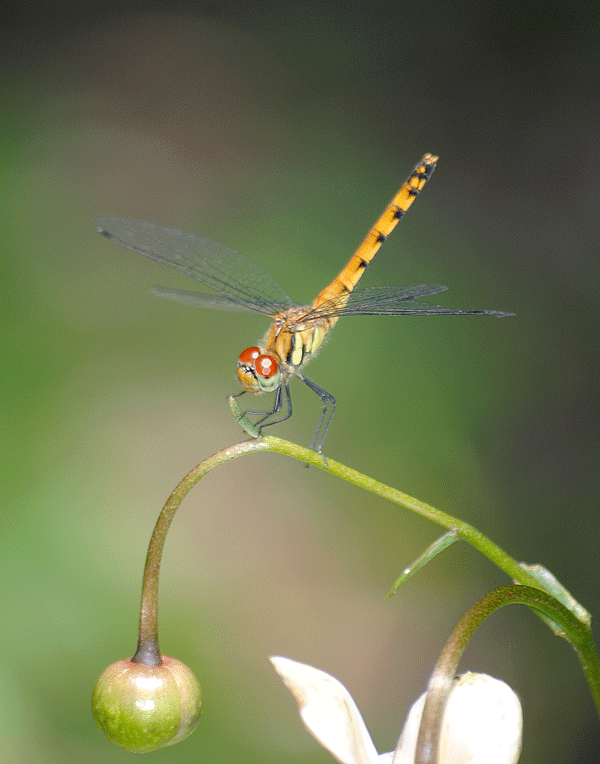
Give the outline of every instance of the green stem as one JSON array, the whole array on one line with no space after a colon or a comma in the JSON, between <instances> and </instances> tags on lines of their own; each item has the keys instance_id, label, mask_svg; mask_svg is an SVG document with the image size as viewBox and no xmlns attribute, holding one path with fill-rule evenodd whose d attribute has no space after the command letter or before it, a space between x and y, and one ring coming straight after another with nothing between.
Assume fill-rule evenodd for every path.
<instances>
[{"instance_id":1,"label":"green stem","mask_svg":"<svg viewBox=\"0 0 600 764\"><path fill-rule=\"evenodd\" d=\"M477 549L518 583L540 588L539 584L531 575L503 550L472 526L419 500L328 458L327 473L341 478L345 480L414 512L453 532ZM283 440L269 436L262 440L267 446L267 450L288 455L325 470L322 458L319 454Z\"/></svg>"},{"instance_id":2,"label":"green stem","mask_svg":"<svg viewBox=\"0 0 600 764\"><path fill-rule=\"evenodd\" d=\"M503 606L513 604L524 604L559 625L576 652L587 680L599 715L600 711L600 662L590 629L552 596L536 587L508 585L486 595L464 615L454 629L440 656L429 681L427 700L424 708L414 764L428 764L436 761L444 710L460 660L473 633L489 615Z\"/></svg>"},{"instance_id":3,"label":"green stem","mask_svg":"<svg viewBox=\"0 0 600 764\"><path fill-rule=\"evenodd\" d=\"M217 467L247 453L268 450L267 443L257 440L251 442L241 443L221 451L205 460L186 475L169 497L159 516L152 535L147 554L143 578L138 647L131 661L149 665L161 665L161 659L158 641L158 584L161 558L168 529L179 506L194 485L205 475Z\"/></svg>"},{"instance_id":4,"label":"green stem","mask_svg":"<svg viewBox=\"0 0 600 764\"><path fill-rule=\"evenodd\" d=\"M206 474L215 468L245 454L261 451L270 451L290 456L358 486L414 512L455 533L480 551L517 583L539 588L539 583L509 555L469 524L436 509L425 503L330 459L324 465L324 459L320 454L284 440L270 436L241 443L223 450L204 461L196 467L180 482L167 501L158 519L149 545L144 572L138 648L133 658L135 662L157 665L161 662L158 641L157 623L158 603L158 581L161 558L167 532L174 515L182 500L196 483Z\"/></svg>"}]
</instances>

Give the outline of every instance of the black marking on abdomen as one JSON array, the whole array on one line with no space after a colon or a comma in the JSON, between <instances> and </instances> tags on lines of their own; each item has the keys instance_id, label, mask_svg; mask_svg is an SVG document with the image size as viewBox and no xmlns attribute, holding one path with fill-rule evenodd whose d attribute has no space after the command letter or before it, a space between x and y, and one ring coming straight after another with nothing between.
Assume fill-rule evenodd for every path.
<instances>
[{"instance_id":1,"label":"black marking on abdomen","mask_svg":"<svg viewBox=\"0 0 600 764\"><path fill-rule=\"evenodd\" d=\"M394 219L399 220L401 220L405 214L406 211L397 206L394 206Z\"/></svg>"},{"instance_id":2,"label":"black marking on abdomen","mask_svg":"<svg viewBox=\"0 0 600 764\"><path fill-rule=\"evenodd\" d=\"M382 244L385 242L387 237L382 233L378 231L377 232L378 234L377 239L377 243Z\"/></svg>"}]
</instances>

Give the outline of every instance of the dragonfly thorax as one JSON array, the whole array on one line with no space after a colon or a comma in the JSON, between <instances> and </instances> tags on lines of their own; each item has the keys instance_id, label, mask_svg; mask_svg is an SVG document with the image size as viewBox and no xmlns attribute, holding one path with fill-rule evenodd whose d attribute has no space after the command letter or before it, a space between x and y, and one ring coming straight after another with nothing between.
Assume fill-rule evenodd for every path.
<instances>
[{"instance_id":1,"label":"dragonfly thorax","mask_svg":"<svg viewBox=\"0 0 600 764\"><path fill-rule=\"evenodd\" d=\"M257 394L264 392L274 392L281 384L281 373L278 361L272 354L262 353L258 347L249 347L241 353L238 360L238 377L245 391Z\"/></svg>"},{"instance_id":2,"label":"dragonfly thorax","mask_svg":"<svg viewBox=\"0 0 600 764\"><path fill-rule=\"evenodd\" d=\"M308 360L316 354L322 345L328 332L337 321L337 317L311 317L312 306L305 306L290 309L277 315L262 342L262 347L279 359L285 374L285 366L290 367L288 374L303 366Z\"/></svg>"}]
</instances>

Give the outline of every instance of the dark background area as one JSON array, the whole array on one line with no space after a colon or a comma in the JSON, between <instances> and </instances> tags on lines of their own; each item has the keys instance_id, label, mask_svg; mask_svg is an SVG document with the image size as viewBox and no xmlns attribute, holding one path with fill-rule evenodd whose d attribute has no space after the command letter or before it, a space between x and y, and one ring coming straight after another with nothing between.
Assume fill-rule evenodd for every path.
<instances>
[{"instance_id":1,"label":"dark background area","mask_svg":"<svg viewBox=\"0 0 600 764\"><path fill-rule=\"evenodd\" d=\"M439 283L449 286L445 306L513 311L515 319L465 317L351 318L342 321L307 375L335 395L339 406L324 449L328 455L474 524L517 559L546 565L596 618L598 613L598 317L600 12L592 3L396 3L21 4L3 9L0 27L2 354L2 662L0 682L0 748L2 762L122 762L130 758L96 731L89 708L92 683L107 664L134 652L140 583L147 542L162 503L182 476L203 458L241 438L223 398L238 389L234 360L268 328L263 317L201 311L156 299L149 292L154 283L194 290L191 280L104 241L91 226L98 213L146 219L204 234L259 262L299 303L308 302L335 276L424 151L442 157L430 183L369 268L363 285ZM165 553L161 595L161 649L191 665L205 690L205 715L197 732L184 744L152 755L155 762L326 762L332 759L303 731L293 704L266 659L281 653L333 673L352 691L380 752L393 749L406 711L421 690L454 623L479 597L507 579L466 545L455 545L386 602L385 593L400 571L441 531L356 489L276 455L262 454L226 466L195 487L175 519ZM572 763L597 760L600 740L593 703L573 651L523 607L496 613L473 639L461 666L502 677L520 694L524 711L524 762ZM272 433L307 445L319 411L313 394L293 383L295 417Z\"/></svg>"}]
</instances>

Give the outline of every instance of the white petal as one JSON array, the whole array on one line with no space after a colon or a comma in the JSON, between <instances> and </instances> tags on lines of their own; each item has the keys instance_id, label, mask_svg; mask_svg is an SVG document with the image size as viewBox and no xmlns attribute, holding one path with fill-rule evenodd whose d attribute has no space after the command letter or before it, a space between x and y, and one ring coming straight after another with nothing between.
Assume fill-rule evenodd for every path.
<instances>
[{"instance_id":1,"label":"white petal","mask_svg":"<svg viewBox=\"0 0 600 764\"><path fill-rule=\"evenodd\" d=\"M439 756L439 764L516 764L521 750L522 726L522 709L518 698L508 684L483 674L468 673L461 676L451 692L444 715ZM397 747L392 764L413 764L417 739L425 700L425 692L411 708Z\"/></svg>"},{"instance_id":2,"label":"white petal","mask_svg":"<svg viewBox=\"0 0 600 764\"><path fill-rule=\"evenodd\" d=\"M358 709L352 698L344 686L332 676L320 670L284 657L274 656L269 659L298 703L301 718L309 731L341 764L376 764L378 760L377 752Z\"/></svg>"}]
</instances>

